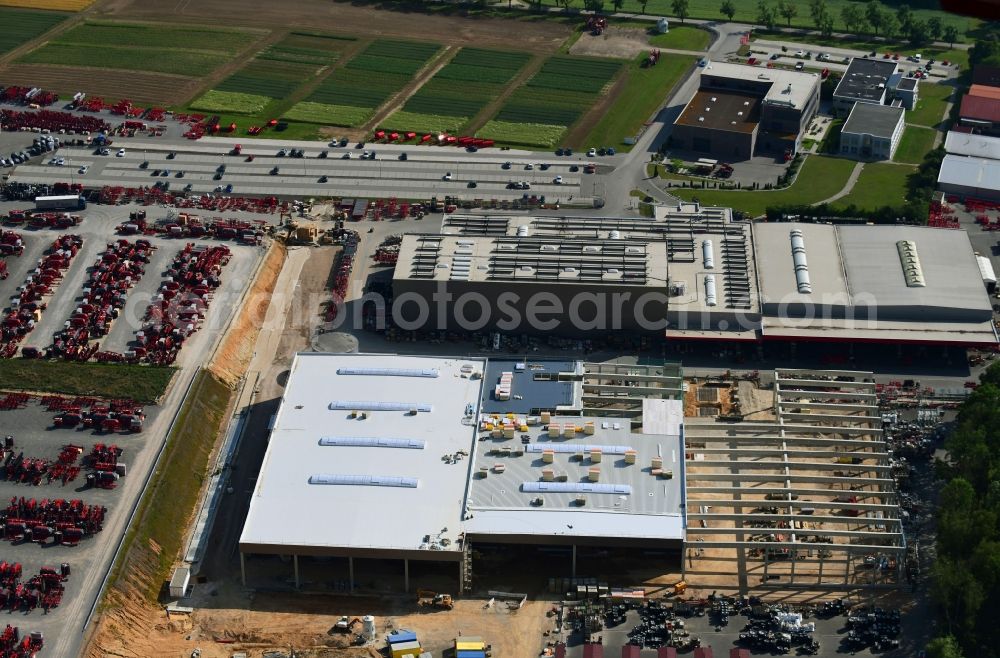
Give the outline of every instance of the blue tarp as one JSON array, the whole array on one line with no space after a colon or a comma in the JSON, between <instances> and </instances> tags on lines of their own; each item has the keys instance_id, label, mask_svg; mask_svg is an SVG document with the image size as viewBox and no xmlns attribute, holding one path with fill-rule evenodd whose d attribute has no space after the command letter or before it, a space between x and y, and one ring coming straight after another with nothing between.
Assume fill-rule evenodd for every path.
<instances>
[{"instance_id":1,"label":"blue tarp","mask_svg":"<svg viewBox=\"0 0 1000 658\"><path fill-rule=\"evenodd\" d=\"M389 644L394 644L404 642L410 642L418 640L415 632L402 630L387 636L387 640Z\"/></svg>"},{"instance_id":2,"label":"blue tarp","mask_svg":"<svg viewBox=\"0 0 1000 658\"><path fill-rule=\"evenodd\" d=\"M470 651L458 651L456 654L456 658L486 658L486 655L484 651Z\"/></svg>"}]
</instances>

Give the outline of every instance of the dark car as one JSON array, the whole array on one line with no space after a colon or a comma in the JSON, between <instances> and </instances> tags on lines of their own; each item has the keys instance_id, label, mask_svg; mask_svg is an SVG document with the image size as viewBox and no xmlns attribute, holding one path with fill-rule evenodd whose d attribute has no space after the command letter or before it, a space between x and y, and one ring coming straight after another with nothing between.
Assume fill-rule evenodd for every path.
<instances>
[{"instance_id":1,"label":"dark car","mask_svg":"<svg viewBox=\"0 0 1000 658\"><path fill-rule=\"evenodd\" d=\"M279 168L277 165L270 170L270 175L277 175L279 172Z\"/></svg>"}]
</instances>

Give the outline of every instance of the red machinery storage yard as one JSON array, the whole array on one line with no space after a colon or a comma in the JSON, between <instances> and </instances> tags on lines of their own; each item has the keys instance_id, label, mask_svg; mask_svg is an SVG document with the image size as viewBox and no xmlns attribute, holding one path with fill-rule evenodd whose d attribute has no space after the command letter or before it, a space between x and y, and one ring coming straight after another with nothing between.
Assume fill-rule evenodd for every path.
<instances>
[{"instance_id":1,"label":"red machinery storage yard","mask_svg":"<svg viewBox=\"0 0 1000 658\"><path fill-rule=\"evenodd\" d=\"M7 543L0 545L0 609L24 612L7 632L0 626L0 656L57 656L74 654L80 634L135 504L190 379L205 362L236 311L265 251L256 242L262 224L251 224L255 239L221 241L230 231L198 237L190 234L123 235L117 230L137 207L92 205L64 227L49 221L4 226L0 235L0 316L7 319L13 298L18 300L17 321L4 322L3 357L44 354L70 359L112 362L130 358L135 362L171 363L180 370L160 405L140 405L132 401L0 392L0 525ZM216 220L220 225L241 227L261 217L244 215L244 224L232 216ZM24 202L0 203L0 216L33 205ZM145 206L150 222L165 218L169 209Z\"/></svg>"}]
</instances>

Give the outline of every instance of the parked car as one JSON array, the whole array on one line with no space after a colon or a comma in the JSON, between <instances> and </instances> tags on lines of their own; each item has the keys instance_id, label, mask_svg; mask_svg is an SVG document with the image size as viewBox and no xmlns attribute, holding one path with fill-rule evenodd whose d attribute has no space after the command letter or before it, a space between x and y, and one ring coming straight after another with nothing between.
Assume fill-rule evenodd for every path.
<instances>
[{"instance_id":1,"label":"parked car","mask_svg":"<svg viewBox=\"0 0 1000 658\"><path fill-rule=\"evenodd\" d=\"M126 153L125 149L123 148L122 148L117 151L116 156L117 157L125 157Z\"/></svg>"},{"instance_id":2,"label":"parked car","mask_svg":"<svg viewBox=\"0 0 1000 658\"><path fill-rule=\"evenodd\" d=\"M452 179L452 173L450 172L448 172L443 176L443 180L447 181L451 181Z\"/></svg>"},{"instance_id":3,"label":"parked car","mask_svg":"<svg viewBox=\"0 0 1000 658\"><path fill-rule=\"evenodd\" d=\"M563 178L560 174L553 179L553 183L556 184L562 184L563 182Z\"/></svg>"},{"instance_id":4,"label":"parked car","mask_svg":"<svg viewBox=\"0 0 1000 658\"><path fill-rule=\"evenodd\" d=\"M78 173L81 174L86 174L88 171L88 165L84 165L79 168Z\"/></svg>"}]
</instances>

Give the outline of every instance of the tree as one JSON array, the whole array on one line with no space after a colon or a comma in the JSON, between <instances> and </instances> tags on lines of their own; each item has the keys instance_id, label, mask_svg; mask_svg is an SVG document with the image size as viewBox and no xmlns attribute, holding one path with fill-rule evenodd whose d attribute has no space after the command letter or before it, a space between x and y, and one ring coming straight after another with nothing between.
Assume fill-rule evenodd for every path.
<instances>
[{"instance_id":1,"label":"tree","mask_svg":"<svg viewBox=\"0 0 1000 658\"><path fill-rule=\"evenodd\" d=\"M612 0L612 4L616 12L622 11L621 10L624 3L624 0Z\"/></svg>"},{"instance_id":2,"label":"tree","mask_svg":"<svg viewBox=\"0 0 1000 658\"><path fill-rule=\"evenodd\" d=\"M776 22L776 13L774 8L765 0L759 0L758 5L757 22L769 30L773 30Z\"/></svg>"},{"instance_id":3,"label":"tree","mask_svg":"<svg viewBox=\"0 0 1000 658\"><path fill-rule=\"evenodd\" d=\"M927 644L926 651L927 658L964 658L957 641L953 635L947 635L947 636L936 638Z\"/></svg>"},{"instance_id":4,"label":"tree","mask_svg":"<svg viewBox=\"0 0 1000 658\"><path fill-rule=\"evenodd\" d=\"M682 24L689 13L689 0L673 0L671 5L673 13L681 20Z\"/></svg>"},{"instance_id":5,"label":"tree","mask_svg":"<svg viewBox=\"0 0 1000 658\"><path fill-rule=\"evenodd\" d=\"M879 0L869 0L865 10L865 14L867 21L871 26L874 34L878 36L881 28L885 25L888 15Z\"/></svg>"},{"instance_id":6,"label":"tree","mask_svg":"<svg viewBox=\"0 0 1000 658\"><path fill-rule=\"evenodd\" d=\"M584 0L584 5L585 9L596 14L600 14L604 8L604 4L603 0Z\"/></svg>"},{"instance_id":7,"label":"tree","mask_svg":"<svg viewBox=\"0 0 1000 658\"><path fill-rule=\"evenodd\" d=\"M720 7L720 13L724 15L728 18L731 23L736 13L736 8L732 0L723 0L723 1Z\"/></svg>"},{"instance_id":8,"label":"tree","mask_svg":"<svg viewBox=\"0 0 1000 658\"><path fill-rule=\"evenodd\" d=\"M790 28L791 20L797 16L797 6L790 0L780 0L777 6L777 12L786 19L787 24Z\"/></svg>"},{"instance_id":9,"label":"tree","mask_svg":"<svg viewBox=\"0 0 1000 658\"><path fill-rule=\"evenodd\" d=\"M810 0L810 13L813 23L818 30L822 31L823 25L828 17L829 15L826 0Z\"/></svg>"},{"instance_id":10,"label":"tree","mask_svg":"<svg viewBox=\"0 0 1000 658\"><path fill-rule=\"evenodd\" d=\"M848 31L856 34L861 32L861 27L864 21L864 15L862 9L853 3L846 3L841 10L841 19Z\"/></svg>"},{"instance_id":11,"label":"tree","mask_svg":"<svg viewBox=\"0 0 1000 658\"><path fill-rule=\"evenodd\" d=\"M817 26L822 36L826 38L832 37L834 30L835 22L832 16L824 15Z\"/></svg>"},{"instance_id":12,"label":"tree","mask_svg":"<svg viewBox=\"0 0 1000 658\"><path fill-rule=\"evenodd\" d=\"M896 12L896 20L898 21L901 33L905 34L909 32L913 18L912 11L909 5L905 3L898 5Z\"/></svg>"},{"instance_id":13,"label":"tree","mask_svg":"<svg viewBox=\"0 0 1000 658\"><path fill-rule=\"evenodd\" d=\"M907 33L910 44L916 47L926 44L931 41L928 24L927 21L916 19L911 19Z\"/></svg>"},{"instance_id":14,"label":"tree","mask_svg":"<svg viewBox=\"0 0 1000 658\"><path fill-rule=\"evenodd\" d=\"M957 28L954 25L950 24L945 26L942 32L942 38L949 43L949 47L954 47L954 42L958 40L959 36Z\"/></svg>"},{"instance_id":15,"label":"tree","mask_svg":"<svg viewBox=\"0 0 1000 658\"><path fill-rule=\"evenodd\" d=\"M932 16L927 22L928 33L931 39L937 41L940 37L942 32L943 26L941 18L937 16Z\"/></svg>"},{"instance_id":16,"label":"tree","mask_svg":"<svg viewBox=\"0 0 1000 658\"><path fill-rule=\"evenodd\" d=\"M644 16L645 15L648 2L648 0L640 0L641 8L641 12Z\"/></svg>"}]
</instances>

